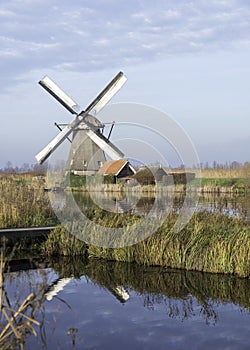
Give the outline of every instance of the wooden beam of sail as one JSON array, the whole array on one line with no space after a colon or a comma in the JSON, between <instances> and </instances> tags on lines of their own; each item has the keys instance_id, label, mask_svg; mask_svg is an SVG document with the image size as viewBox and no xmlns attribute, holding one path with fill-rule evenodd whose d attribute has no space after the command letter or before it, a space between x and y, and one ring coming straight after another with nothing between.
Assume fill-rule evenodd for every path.
<instances>
[{"instance_id":1,"label":"wooden beam of sail","mask_svg":"<svg viewBox=\"0 0 250 350\"><path fill-rule=\"evenodd\" d=\"M75 101L70 97L60 88L47 76L45 76L41 81L40 79L39 84L57 100L70 112L73 114L78 114L79 107Z\"/></svg>"}]
</instances>

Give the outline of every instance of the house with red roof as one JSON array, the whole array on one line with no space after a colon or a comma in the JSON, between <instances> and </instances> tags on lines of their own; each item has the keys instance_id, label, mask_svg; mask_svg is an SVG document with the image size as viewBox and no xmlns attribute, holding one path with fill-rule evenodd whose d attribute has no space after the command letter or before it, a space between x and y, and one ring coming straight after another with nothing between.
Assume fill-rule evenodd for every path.
<instances>
[{"instance_id":1,"label":"house with red roof","mask_svg":"<svg viewBox=\"0 0 250 350\"><path fill-rule=\"evenodd\" d=\"M119 159L121 160L109 160L104 163L102 167L98 170L97 174L99 174L105 176L112 174L115 176L115 180L126 177L133 176L136 172L136 171L129 162L130 161L123 159Z\"/></svg>"}]
</instances>

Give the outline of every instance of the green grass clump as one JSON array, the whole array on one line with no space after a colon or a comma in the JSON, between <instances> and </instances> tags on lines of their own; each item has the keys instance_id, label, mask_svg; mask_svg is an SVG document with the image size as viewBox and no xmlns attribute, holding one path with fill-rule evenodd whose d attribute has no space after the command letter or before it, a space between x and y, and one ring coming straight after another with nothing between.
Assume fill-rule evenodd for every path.
<instances>
[{"instance_id":1,"label":"green grass clump","mask_svg":"<svg viewBox=\"0 0 250 350\"><path fill-rule=\"evenodd\" d=\"M201 271L215 273L233 274L243 277L250 277L250 223L243 219L229 217L220 213L215 214L206 211L195 213L187 225L179 232L175 232L174 226L177 216L174 212L167 218L162 226L152 235L146 239L134 245L116 249L99 247L100 246L88 245L65 232L61 226L51 234L46 244L45 252L51 255L71 255L84 254L90 257L96 257L104 259L126 262L135 262L139 264L150 266L162 266L166 268L174 268ZM134 225L127 227L128 234L132 233ZM107 214L106 223L108 223L108 212ZM121 219L119 226L123 223ZM110 219L110 227L112 223Z\"/></svg>"},{"instance_id":2,"label":"green grass clump","mask_svg":"<svg viewBox=\"0 0 250 350\"><path fill-rule=\"evenodd\" d=\"M194 179L189 183L193 186L197 186L200 187L201 185L201 192L204 193L233 193L237 194L239 193L248 195L247 194L249 193L250 187L249 179L245 178L220 178L222 177L214 178L209 178L203 177L205 178L198 178Z\"/></svg>"},{"instance_id":3,"label":"green grass clump","mask_svg":"<svg viewBox=\"0 0 250 350\"><path fill-rule=\"evenodd\" d=\"M63 226L59 225L50 233L47 240L43 243L42 248L43 253L49 256L69 256L86 255L87 250L87 246L85 242L78 240L75 236L70 234Z\"/></svg>"}]
</instances>

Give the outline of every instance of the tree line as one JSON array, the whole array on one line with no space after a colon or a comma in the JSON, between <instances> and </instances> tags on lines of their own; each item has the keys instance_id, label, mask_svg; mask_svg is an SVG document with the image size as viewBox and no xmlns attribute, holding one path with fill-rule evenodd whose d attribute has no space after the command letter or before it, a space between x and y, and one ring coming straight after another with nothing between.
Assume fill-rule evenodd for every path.
<instances>
[{"instance_id":1,"label":"tree line","mask_svg":"<svg viewBox=\"0 0 250 350\"><path fill-rule=\"evenodd\" d=\"M210 163L208 162L202 162L197 166L193 166L194 170L195 168L199 168L203 170L216 169L234 170L241 169L250 169L250 162L247 161L242 163L242 162L235 161L222 163L218 162L214 160L214 161Z\"/></svg>"},{"instance_id":2,"label":"tree line","mask_svg":"<svg viewBox=\"0 0 250 350\"><path fill-rule=\"evenodd\" d=\"M23 165L19 166L17 166L13 165L11 161L8 161L4 167L0 168L0 173L14 174L17 173L32 173L35 175L42 175L46 174L48 168L48 164L47 163L41 164L36 163L36 164L23 163Z\"/></svg>"},{"instance_id":3,"label":"tree line","mask_svg":"<svg viewBox=\"0 0 250 350\"><path fill-rule=\"evenodd\" d=\"M13 165L11 161L8 161L4 167L0 168L0 173L28 173L41 174L46 174L48 167L48 163L46 162L42 164L37 164L39 163L34 164L24 163L20 166L17 166ZM222 163L218 162L215 160L212 162L201 162L201 163L197 165L193 165L192 169L196 169L199 168L203 170L216 169L234 170L241 169L250 169L250 162L247 161L242 163L242 162L235 161ZM183 169L185 169L184 165L183 165L178 168Z\"/></svg>"}]
</instances>

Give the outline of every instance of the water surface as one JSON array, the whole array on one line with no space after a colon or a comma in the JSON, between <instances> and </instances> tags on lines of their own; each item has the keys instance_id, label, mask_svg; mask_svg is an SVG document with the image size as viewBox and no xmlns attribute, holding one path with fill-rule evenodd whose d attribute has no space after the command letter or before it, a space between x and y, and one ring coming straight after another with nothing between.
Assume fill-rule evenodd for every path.
<instances>
[{"instance_id":1,"label":"water surface","mask_svg":"<svg viewBox=\"0 0 250 350\"><path fill-rule=\"evenodd\" d=\"M79 192L73 192L73 196L79 208L83 211L90 208L101 208L107 211L117 213L124 213L129 211L141 216L149 215L148 214L157 200L157 204L159 213L165 210L167 214L171 210L180 210L186 199L187 204L191 209L195 205L197 210L207 210L222 213L239 217L249 217L249 208L250 204L249 200L249 196L225 193L214 193L200 194L198 204L196 200L196 194L194 199L190 193L188 197L183 193L179 193L169 192L170 193L160 192L156 193L152 192L146 192L142 193L132 192L124 193L126 192ZM67 193L60 192L60 193L52 192L54 193L50 193L50 199L53 201L54 205L62 209L67 201Z\"/></svg>"},{"instance_id":2,"label":"water surface","mask_svg":"<svg viewBox=\"0 0 250 350\"><path fill-rule=\"evenodd\" d=\"M148 268L132 264L95 260L71 259L73 258L36 263L36 268L31 269L21 264L12 264L12 272L6 275L5 283L10 299L20 304L22 298L30 292L42 289L40 307L35 316L41 323L41 328L37 329L38 337L27 334L25 349L160 349L220 349L241 350L250 348L249 332L250 328L250 280L227 276L155 268Z\"/></svg>"}]
</instances>

